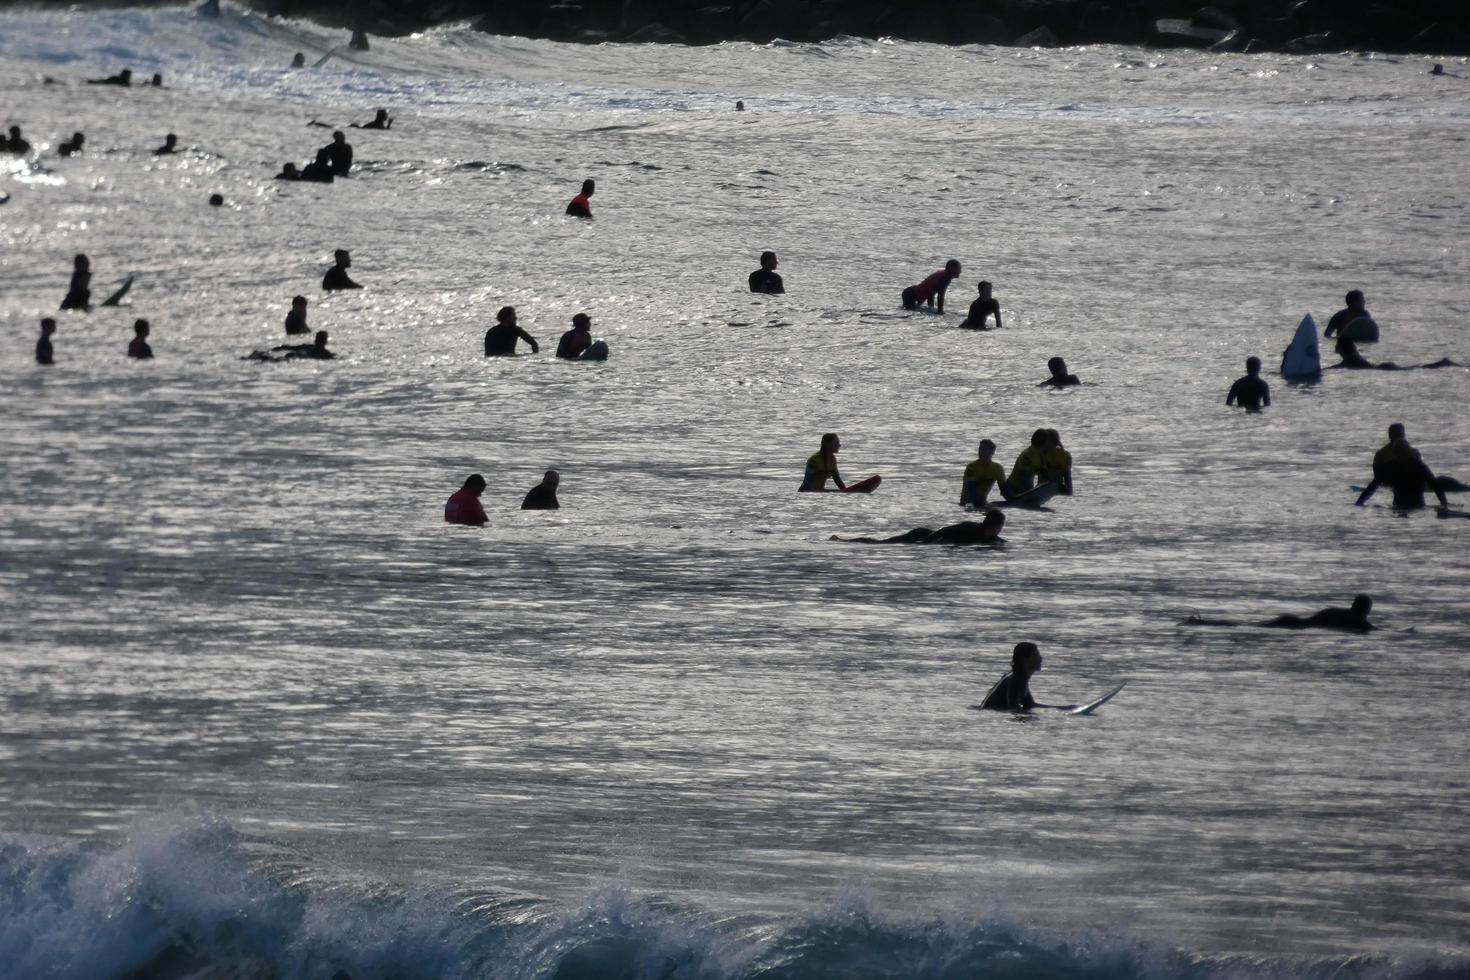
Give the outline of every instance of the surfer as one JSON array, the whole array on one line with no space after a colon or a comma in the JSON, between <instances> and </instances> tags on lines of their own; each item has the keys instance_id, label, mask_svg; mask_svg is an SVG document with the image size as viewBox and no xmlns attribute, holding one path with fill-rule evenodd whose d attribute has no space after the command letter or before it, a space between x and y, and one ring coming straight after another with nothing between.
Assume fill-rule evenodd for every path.
<instances>
[{"instance_id":1,"label":"surfer","mask_svg":"<svg viewBox=\"0 0 1470 980\"><path fill-rule=\"evenodd\" d=\"M366 130L386 130L391 128L392 120L386 109L378 108L374 119L366 123L354 123L350 124L351 128L356 128Z\"/></svg>"},{"instance_id":2,"label":"surfer","mask_svg":"<svg viewBox=\"0 0 1470 980\"><path fill-rule=\"evenodd\" d=\"M58 154L63 157L68 157L82 152L86 138L82 132L75 132L70 140L61 142L57 148Z\"/></svg>"},{"instance_id":3,"label":"surfer","mask_svg":"<svg viewBox=\"0 0 1470 980\"><path fill-rule=\"evenodd\" d=\"M841 448L840 441L836 433L824 433L821 438L820 449L808 459L799 492L826 492L827 479L833 480L839 490L845 490L846 486L839 475L836 458L836 454Z\"/></svg>"},{"instance_id":4,"label":"surfer","mask_svg":"<svg viewBox=\"0 0 1470 980\"><path fill-rule=\"evenodd\" d=\"M578 359L591 345L590 327L591 323L590 316L584 313L579 313L572 318L573 327L561 336L555 355L557 358L573 360Z\"/></svg>"},{"instance_id":5,"label":"surfer","mask_svg":"<svg viewBox=\"0 0 1470 980\"><path fill-rule=\"evenodd\" d=\"M1049 482L1057 484L1060 494L1071 495L1073 491L1072 480L1072 458L1069 452L1063 447L1058 430L1046 429L1046 444L1042 453L1042 465L1039 475L1040 482Z\"/></svg>"},{"instance_id":6,"label":"surfer","mask_svg":"<svg viewBox=\"0 0 1470 980\"><path fill-rule=\"evenodd\" d=\"M1029 680L1041 670L1043 659L1036 643L1020 642L1013 649L1011 668L991 689L979 707L984 709L1013 712L1025 712L1037 707L1051 707L1037 703L1029 691Z\"/></svg>"},{"instance_id":7,"label":"surfer","mask_svg":"<svg viewBox=\"0 0 1470 980\"><path fill-rule=\"evenodd\" d=\"M74 257L74 269L68 291L60 305L60 310L90 310L90 281L91 275L89 258L84 254L79 254Z\"/></svg>"},{"instance_id":8,"label":"surfer","mask_svg":"<svg viewBox=\"0 0 1470 980\"><path fill-rule=\"evenodd\" d=\"M153 359L153 353L147 339L150 333L150 325L146 319L136 319L134 325L135 337L130 341L127 351L128 357L136 359Z\"/></svg>"},{"instance_id":9,"label":"surfer","mask_svg":"<svg viewBox=\"0 0 1470 980\"><path fill-rule=\"evenodd\" d=\"M149 83L150 86L156 88L163 88L163 80L161 72L153 74Z\"/></svg>"},{"instance_id":10,"label":"surfer","mask_svg":"<svg viewBox=\"0 0 1470 980\"><path fill-rule=\"evenodd\" d=\"M914 310L926 303L938 313L943 313L945 293L949 284L961 273L961 263L957 260L951 259L946 262L944 268L933 273L927 277L919 284L905 288L901 295L903 309Z\"/></svg>"},{"instance_id":11,"label":"surfer","mask_svg":"<svg viewBox=\"0 0 1470 980\"><path fill-rule=\"evenodd\" d=\"M91 79L87 80L87 84L92 85L112 85L124 87L129 87L131 84L132 73L130 69L124 69L120 73L100 79Z\"/></svg>"},{"instance_id":12,"label":"surfer","mask_svg":"<svg viewBox=\"0 0 1470 980\"><path fill-rule=\"evenodd\" d=\"M52 365L54 361L53 345L51 338L56 329L56 321L50 317L41 319L40 326L40 336L35 347L35 355L37 363L41 365Z\"/></svg>"},{"instance_id":13,"label":"surfer","mask_svg":"<svg viewBox=\"0 0 1470 980\"><path fill-rule=\"evenodd\" d=\"M1361 290L1353 289L1345 295L1345 308L1335 313L1330 319L1324 333L1324 338L1330 338L1339 333L1355 320L1366 317L1371 317L1365 306L1365 296Z\"/></svg>"},{"instance_id":14,"label":"surfer","mask_svg":"<svg viewBox=\"0 0 1470 980\"><path fill-rule=\"evenodd\" d=\"M547 470L544 475L542 481L528 491L524 498L521 506L521 510L555 510L560 508L556 493L559 482L559 473L555 470Z\"/></svg>"},{"instance_id":15,"label":"surfer","mask_svg":"<svg viewBox=\"0 0 1470 980\"><path fill-rule=\"evenodd\" d=\"M1338 364L1330 366L1330 369L1367 369L1390 370L1434 369L1459 365L1447 357L1431 363L1405 368L1391 362L1375 363L1368 361L1358 350L1355 342L1347 337L1339 335L1335 348L1342 359Z\"/></svg>"},{"instance_id":16,"label":"surfer","mask_svg":"<svg viewBox=\"0 0 1470 980\"><path fill-rule=\"evenodd\" d=\"M293 297L290 310L285 319L285 334L290 335L304 335L311 332L307 320L307 310L308 302L306 298L300 295Z\"/></svg>"},{"instance_id":17,"label":"surfer","mask_svg":"<svg viewBox=\"0 0 1470 980\"><path fill-rule=\"evenodd\" d=\"M1008 500L1033 488L1039 475L1045 467L1045 453L1048 446L1048 434L1046 429L1037 429L1032 434L1029 445L1018 455L1011 469L1009 477L998 484L1002 496Z\"/></svg>"},{"instance_id":18,"label":"surfer","mask_svg":"<svg viewBox=\"0 0 1470 980\"><path fill-rule=\"evenodd\" d=\"M1080 381L1076 375L1068 373L1064 359L1058 355L1048 359L1048 369L1050 373L1050 377L1039 383L1038 387L1050 386L1055 388L1059 388L1080 385Z\"/></svg>"},{"instance_id":19,"label":"surfer","mask_svg":"<svg viewBox=\"0 0 1470 980\"><path fill-rule=\"evenodd\" d=\"M980 281L978 285L978 298L971 302L967 318L960 324L961 328L985 330L987 317L993 315L995 319L995 329L1002 329L1002 324L999 303L992 296L992 284L988 281Z\"/></svg>"},{"instance_id":20,"label":"surfer","mask_svg":"<svg viewBox=\"0 0 1470 980\"><path fill-rule=\"evenodd\" d=\"M307 164L300 172L300 179L304 181L331 183L336 179L332 168L331 153L329 147L323 147L318 152L313 162Z\"/></svg>"},{"instance_id":21,"label":"surfer","mask_svg":"<svg viewBox=\"0 0 1470 980\"><path fill-rule=\"evenodd\" d=\"M905 533L882 539L867 537L844 538L836 535L831 536L830 540L852 543L882 544L895 543L965 545L984 544L1005 544L1004 539L999 536L1005 521L1005 515L1001 510L987 511L982 521L963 521L936 529L921 527L915 528Z\"/></svg>"},{"instance_id":22,"label":"surfer","mask_svg":"<svg viewBox=\"0 0 1470 980\"><path fill-rule=\"evenodd\" d=\"M283 170L273 178L277 180L298 181L302 180L302 176L294 162L287 162L283 164Z\"/></svg>"},{"instance_id":23,"label":"surfer","mask_svg":"<svg viewBox=\"0 0 1470 980\"><path fill-rule=\"evenodd\" d=\"M291 69L298 69L306 67L306 61L305 54L301 52L296 52L290 65Z\"/></svg>"},{"instance_id":24,"label":"surfer","mask_svg":"<svg viewBox=\"0 0 1470 980\"><path fill-rule=\"evenodd\" d=\"M775 271L778 265L778 260L775 252L768 250L762 253L759 260L760 268L750 274L748 281L750 293L778 294L785 294L784 285L781 276Z\"/></svg>"},{"instance_id":25,"label":"surfer","mask_svg":"<svg viewBox=\"0 0 1470 980\"><path fill-rule=\"evenodd\" d=\"M354 153L352 146L346 141L345 134L338 129L333 134L331 143L321 149L326 153L331 172L335 176L340 176L348 174L352 166Z\"/></svg>"},{"instance_id":26,"label":"surfer","mask_svg":"<svg viewBox=\"0 0 1470 980\"><path fill-rule=\"evenodd\" d=\"M987 497L992 487L1005 481L1005 474L1002 466L992 460L996 446L991 439L983 439L978 443L977 458L966 466L963 477L960 505L980 510L987 509Z\"/></svg>"},{"instance_id":27,"label":"surfer","mask_svg":"<svg viewBox=\"0 0 1470 980\"><path fill-rule=\"evenodd\" d=\"M595 193L595 180L588 178L583 181L580 193L576 195L566 207L565 214L569 216L591 219L592 215L590 208L590 197Z\"/></svg>"},{"instance_id":28,"label":"surfer","mask_svg":"<svg viewBox=\"0 0 1470 980\"><path fill-rule=\"evenodd\" d=\"M1381 486L1387 485L1393 493L1393 507L1400 509L1421 509L1425 507L1424 493L1426 489L1432 490L1438 499L1441 509L1448 509L1445 487L1424 462L1418 450L1413 448L1407 440L1405 426L1401 423L1393 423L1388 430L1389 442L1377 451L1372 462L1373 476L1356 501L1356 505L1363 507Z\"/></svg>"},{"instance_id":29,"label":"surfer","mask_svg":"<svg viewBox=\"0 0 1470 980\"><path fill-rule=\"evenodd\" d=\"M31 151L32 145L22 137L21 126L12 124L9 128L9 137L4 144L5 152L18 155L24 155Z\"/></svg>"},{"instance_id":30,"label":"surfer","mask_svg":"<svg viewBox=\"0 0 1470 980\"><path fill-rule=\"evenodd\" d=\"M1367 632L1376 628L1367 619L1373 603L1371 597L1365 594L1360 594L1354 597L1350 608L1331 607L1320 610L1307 617L1285 614L1255 625L1272 628L1293 629L1320 628L1361 632Z\"/></svg>"},{"instance_id":31,"label":"surfer","mask_svg":"<svg viewBox=\"0 0 1470 980\"><path fill-rule=\"evenodd\" d=\"M485 356L515 356L518 340L525 340L529 345L533 353L539 353L539 346L535 338L518 326L516 310L511 306L505 306L496 313L497 324L488 329L484 337L484 348Z\"/></svg>"},{"instance_id":32,"label":"surfer","mask_svg":"<svg viewBox=\"0 0 1470 980\"><path fill-rule=\"evenodd\" d=\"M448 523L472 526L482 526L489 522L479 499L486 486L486 481L479 473L469 475L460 489L454 492L445 504L444 519Z\"/></svg>"},{"instance_id":33,"label":"surfer","mask_svg":"<svg viewBox=\"0 0 1470 980\"><path fill-rule=\"evenodd\" d=\"M347 271L351 266L350 252L343 249L339 249L334 252L335 264L325 273L322 283L322 289L328 291L360 289L361 285L356 283L348 276Z\"/></svg>"},{"instance_id":34,"label":"surfer","mask_svg":"<svg viewBox=\"0 0 1470 980\"><path fill-rule=\"evenodd\" d=\"M177 145L177 136L172 133L167 134L163 145L154 151L154 155L158 156L174 154L178 152Z\"/></svg>"},{"instance_id":35,"label":"surfer","mask_svg":"<svg viewBox=\"0 0 1470 980\"><path fill-rule=\"evenodd\" d=\"M1246 360L1246 375L1236 380L1228 391L1225 404L1229 406L1237 403L1249 411L1258 411L1270 405L1269 385L1259 377L1261 362L1258 357L1252 356Z\"/></svg>"}]
</instances>

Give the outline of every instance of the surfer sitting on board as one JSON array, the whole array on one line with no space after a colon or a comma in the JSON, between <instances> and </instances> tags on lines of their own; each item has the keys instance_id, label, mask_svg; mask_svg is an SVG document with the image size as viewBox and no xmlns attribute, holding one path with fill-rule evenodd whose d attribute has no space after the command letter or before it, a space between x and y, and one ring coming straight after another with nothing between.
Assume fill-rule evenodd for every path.
<instances>
[{"instance_id":1,"label":"surfer sitting on board","mask_svg":"<svg viewBox=\"0 0 1470 980\"><path fill-rule=\"evenodd\" d=\"M834 482L839 490L845 490L846 486L839 473L835 454L841 449L840 441L836 433L825 433L821 438L820 450L808 459L799 492L827 492L826 482L829 478Z\"/></svg>"},{"instance_id":2,"label":"surfer sitting on board","mask_svg":"<svg viewBox=\"0 0 1470 980\"><path fill-rule=\"evenodd\" d=\"M1044 456L1048 441L1047 429L1038 429L1033 432L1029 446L1020 453L1013 464L1009 477L999 483L998 487L1003 497L1008 500L1034 488L1038 476L1044 468Z\"/></svg>"},{"instance_id":3,"label":"surfer sitting on board","mask_svg":"<svg viewBox=\"0 0 1470 980\"><path fill-rule=\"evenodd\" d=\"M137 319L134 324L135 336L130 342L127 351L127 356L136 359L153 359L153 353L147 339L150 333L150 325L146 319Z\"/></svg>"},{"instance_id":4,"label":"surfer sitting on board","mask_svg":"<svg viewBox=\"0 0 1470 980\"><path fill-rule=\"evenodd\" d=\"M350 128L381 130L386 130L391 128L392 120L386 109L378 108L375 117L372 121L365 123L352 123Z\"/></svg>"},{"instance_id":5,"label":"surfer sitting on board","mask_svg":"<svg viewBox=\"0 0 1470 980\"><path fill-rule=\"evenodd\" d=\"M517 342L522 339L529 344L533 353L539 353L539 345L533 337L518 325L515 307L507 306L500 309L496 314L497 324L488 329L484 337L484 351L486 356L515 356Z\"/></svg>"},{"instance_id":6,"label":"surfer sitting on board","mask_svg":"<svg viewBox=\"0 0 1470 980\"><path fill-rule=\"evenodd\" d=\"M454 492L445 504L444 519L448 523L472 526L483 526L488 520L479 499L486 486L486 481L479 473L469 475L460 489Z\"/></svg>"},{"instance_id":7,"label":"surfer sitting on board","mask_svg":"<svg viewBox=\"0 0 1470 980\"><path fill-rule=\"evenodd\" d=\"M339 249L334 252L334 265L325 273L322 283L322 290L329 291L357 289L363 288L349 277L347 271L351 266L351 260L349 250Z\"/></svg>"},{"instance_id":8,"label":"surfer sitting on board","mask_svg":"<svg viewBox=\"0 0 1470 980\"><path fill-rule=\"evenodd\" d=\"M977 458L966 466L963 477L960 506L981 510L987 509L987 495L993 487L1006 479L1003 467L992 459L996 446L991 439L982 439L978 445Z\"/></svg>"},{"instance_id":9,"label":"surfer sitting on board","mask_svg":"<svg viewBox=\"0 0 1470 980\"><path fill-rule=\"evenodd\" d=\"M1051 707L1037 703L1029 690L1029 679L1041 670L1043 659L1036 644L1029 642L1019 642L1013 649L1011 671L1002 677L992 688L980 705L981 709L1015 712L1025 712L1037 707Z\"/></svg>"},{"instance_id":10,"label":"surfer sitting on board","mask_svg":"<svg viewBox=\"0 0 1470 980\"><path fill-rule=\"evenodd\" d=\"M90 260L86 254L77 254L74 258L74 269L68 291L60 306L60 310L90 310Z\"/></svg>"},{"instance_id":11,"label":"surfer sitting on board","mask_svg":"<svg viewBox=\"0 0 1470 980\"><path fill-rule=\"evenodd\" d=\"M1042 483L1050 482L1057 484L1060 494L1071 495L1073 491L1071 470L1073 461L1070 453L1063 448L1059 432L1054 429L1046 429L1046 445L1042 453L1042 466L1039 476Z\"/></svg>"},{"instance_id":12,"label":"surfer sitting on board","mask_svg":"<svg viewBox=\"0 0 1470 980\"><path fill-rule=\"evenodd\" d=\"M784 284L781 276L775 271L778 265L778 259L774 251L767 250L762 253L759 260L760 268L750 274L748 279L749 291L753 293L776 294L784 294Z\"/></svg>"},{"instance_id":13,"label":"surfer sitting on board","mask_svg":"<svg viewBox=\"0 0 1470 980\"><path fill-rule=\"evenodd\" d=\"M290 310L285 319L285 334L290 335L305 335L311 332L307 319L307 310L308 302L306 298L300 295L293 297Z\"/></svg>"},{"instance_id":14,"label":"surfer sitting on board","mask_svg":"<svg viewBox=\"0 0 1470 980\"><path fill-rule=\"evenodd\" d=\"M1270 405L1269 385L1259 377L1261 363L1259 358L1252 356L1246 360L1246 375L1236 380L1231 387L1227 395L1226 402L1227 406L1238 404L1249 411L1258 411Z\"/></svg>"},{"instance_id":15,"label":"surfer sitting on board","mask_svg":"<svg viewBox=\"0 0 1470 980\"><path fill-rule=\"evenodd\" d=\"M915 528L905 533L882 539L867 537L844 538L833 534L829 540L867 544L902 543L965 545L974 544L1005 544L1004 539L999 536L1005 521L1003 511L989 510L981 522L963 521L936 529L923 527Z\"/></svg>"},{"instance_id":16,"label":"surfer sitting on board","mask_svg":"<svg viewBox=\"0 0 1470 980\"><path fill-rule=\"evenodd\" d=\"M988 281L980 281L978 285L978 298L971 303L967 318L960 324L960 328L985 330L987 317L993 315L995 319L995 329L1002 329L999 302L992 297L992 284Z\"/></svg>"},{"instance_id":17,"label":"surfer sitting on board","mask_svg":"<svg viewBox=\"0 0 1470 980\"><path fill-rule=\"evenodd\" d=\"M559 341L555 356L562 359L577 360L592 345L592 339L590 333L591 320L589 315L583 313L575 314L572 320L572 328L563 334Z\"/></svg>"},{"instance_id":18,"label":"surfer sitting on board","mask_svg":"<svg viewBox=\"0 0 1470 980\"><path fill-rule=\"evenodd\" d=\"M35 354L37 363L41 365L50 365L54 363L53 356L53 346L51 338L56 329L56 321L49 317L41 320L40 328L41 332L36 345Z\"/></svg>"},{"instance_id":19,"label":"surfer sitting on board","mask_svg":"<svg viewBox=\"0 0 1470 980\"><path fill-rule=\"evenodd\" d=\"M1418 450L1414 449L1407 440L1403 423L1393 423L1388 430L1389 442L1377 451L1373 460L1373 478L1357 498L1356 505L1363 506L1381 486L1386 485L1393 491L1393 507L1401 509L1421 509L1425 507L1424 492L1429 488L1437 496L1441 509L1448 509L1444 486L1423 461Z\"/></svg>"},{"instance_id":20,"label":"surfer sitting on board","mask_svg":"<svg viewBox=\"0 0 1470 980\"><path fill-rule=\"evenodd\" d=\"M1257 624L1264 627L1292 629L1321 628L1365 632L1376 629L1367 619L1372 607L1372 598L1365 594L1355 596L1350 608L1332 607L1323 609L1307 617L1285 614L1268 621Z\"/></svg>"},{"instance_id":21,"label":"surfer sitting on board","mask_svg":"<svg viewBox=\"0 0 1470 980\"><path fill-rule=\"evenodd\" d=\"M901 295L903 309L914 310L926 303L942 315L944 308L944 297L948 286L961 272L961 263L957 260L951 259L946 262L944 268L933 273L916 285L905 288Z\"/></svg>"},{"instance_id":22,"label":"surfer sitting on board","mask_svg":"<svg viewBox=\"0 0 1470 980\"><path fill-rule=\"evenodd\" d=\"M1080 385L1080 380L1076 375L1068 373L1064 359L1058 355L1048 359L1048 369L1050 373L1050 377L1039 383L1038 387L1048 386L1059 388Z\"/></svg>"},{"instance_id":23,"label":"surfer sitting on board","mask_svg":"<svg viewBox=\"0 0 1470 980\"><path fill-rule=\"evenodd\" d=\"M1358 319L1371 316L1365 307L1365 296L1361 290L1354 289L1348 292L1345 296L1346 307L1332 315L1324 332L1324 338L1331 338L1345 329L1349 324Z\"/></svg>"},{"instance_id":24,"label":"surfer sitting on board","mask_svg":"<svg viewBox=\"0 0 1470 980\"><path fill-rule=\"evenodd\" d=\"M28 154L32 148L31 144L23 138L20 125L11 125L9 129L9 137L0 148L5 152L18 155Z\"/></svg>"}]
</instances>

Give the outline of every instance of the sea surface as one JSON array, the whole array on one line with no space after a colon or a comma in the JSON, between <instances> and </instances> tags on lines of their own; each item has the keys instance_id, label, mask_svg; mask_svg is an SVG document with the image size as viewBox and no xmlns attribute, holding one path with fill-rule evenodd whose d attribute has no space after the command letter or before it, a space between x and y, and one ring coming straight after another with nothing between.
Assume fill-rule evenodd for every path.
<instances>
[{"instance_id":1,"label":"sea surface","mask_svg":"<svg viewBox=\"0 0 1470 980\"><path fill-rule=\"evenodd\" d=\"M0 978L254 978L1459 977L1470 975L1470 521L1352 505L1389 423L1400 420L1434 469L1470 480L1470 370L1339 372L1291 385L1273 370L1302 315L1324 321L1357 286L1383 329L1372 361L1470 363L1470 65L1409 57L1233 55L1095 47L1050 51L838 39L820 45L572 46L445 28L348 53L339 32L227 10L215 21L183 9L0 12L0 125L20 124L39 156L0 164L0 614ZM1036 427L1058 428L1075 461L1076 495L1008 518L1003 549L866 545L828 540L955 522L961 470L987 436L1007 469ZM1094 717L974 712L1020 639L1042 646L1038 700L1069 704L1129 685ZM1190 612L1245 623L1347 602L1370 592L1379 631L1366 636L1180 625ZM394 115L390 132L349 131L359 167L333 186L273 182L283 160L304 163L339 125ZM803 465L824 431L840 433L845 477L884 476L873 496L796 495ZM339 354L337 361L261 364L242 357L278 343L293 294ZM136 274L123 307L55 315L76 252L92 256L94 299ZM942 316L901 312L898 293L953 257L965 265ZM481 335L504 304L541 343L540 354L485 360ZM604 365L554 361L556 338L584 310L613 353ZM487 528L447 527L442 503L472 471L486 475ZM1248 354L1263 358L1274 404L1258 415L1222 405ZM987 333L956 330L979 279L993 280L1006 325ZM787 295L751 296L744 282L764 248L778 252ZM560 512L520 512L519 499L547 467L562 473ZM317 286L335 248L350 248L360 293L325 295ZM56 365L38 368L31 351L41 316L57 315ZM164 89L84 86L125 67L165 78ZM1086 383L1061 393L1035 387L1056 354ZM561 215L586 176L597 178L591 223ZM134 318L151 321L152 363L124 357ZM60 160L53 147L81 129L87 153ZM189 152L151 155L170 131Z\"/></svg>"}]
</instances>

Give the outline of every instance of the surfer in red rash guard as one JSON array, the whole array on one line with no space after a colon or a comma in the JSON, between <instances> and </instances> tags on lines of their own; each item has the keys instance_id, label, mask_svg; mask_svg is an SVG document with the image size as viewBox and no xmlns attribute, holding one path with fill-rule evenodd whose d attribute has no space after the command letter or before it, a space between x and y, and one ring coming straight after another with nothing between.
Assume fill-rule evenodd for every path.
<instances>
[{"instance_id":1,"label":"surfer in red rash guard","mask_svg":"<svg viewBox=\"0 0 1470 980\"><path fill-rule=\"evenodd\" d=\"M480 474L472 474L466 480L461 488L453 493L446 503L444 514L446 523L472 526L484 526L488 520L479 499L487 483Z\"/></svg>"},{"instance_id":2,"label":"surfer in red rash guard","mask_svg":"<svg viewBox=\"0 0 1470 980\"><path fill-rule=\"evenodd\" d=\"M568 205L565 212L566 216L571 216L588 219L592 218L589 199L595 193L595 181L589 178L584 180L581 191Z\"/></svg>"}]
</instances>

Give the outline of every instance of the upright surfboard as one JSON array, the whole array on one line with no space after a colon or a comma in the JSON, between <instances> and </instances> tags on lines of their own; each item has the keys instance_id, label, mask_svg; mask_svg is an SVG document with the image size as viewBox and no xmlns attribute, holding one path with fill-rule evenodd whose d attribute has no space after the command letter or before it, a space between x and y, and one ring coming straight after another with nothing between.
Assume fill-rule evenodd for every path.
<instances>
[{"instance_id":1,"label":"upright surfboard","mask_svg":"<svg viewBox=\"0 0 1470 980\"><path fill-rule=\"evenodd\" d=\"M113 307L118 306L123 298L127 295L131 288L135 277L130 274L117 290L111 295L105 299L101 305L105 307Z\"/></svg>"},{"instance_id":2,"label":"upright surfboard","mask_svg":"<svg viewBox=\"0 0 1470 980\"><path fill-rule=\"evenodd\" d=\"M1108 702L1124 688L1127 682L1125 681L1109 692L1089 703L1070 709L1067 713L1071 715L1091 715L1095 710Z\"/></svg>"},{"instance_id":3,"label":"upright surfboard","mask_svg":"<svg viewBox=\"0 0 1470 980\"><path fill-rule=\"evenodd\" d=\"M1316 325L1311 315L1307 314L1300 323L1291 342L1284 352L1280 372L1282 376L1289 378L1310 378L1321 377L1321 368Z\"/></svg>"}]
</instances>

